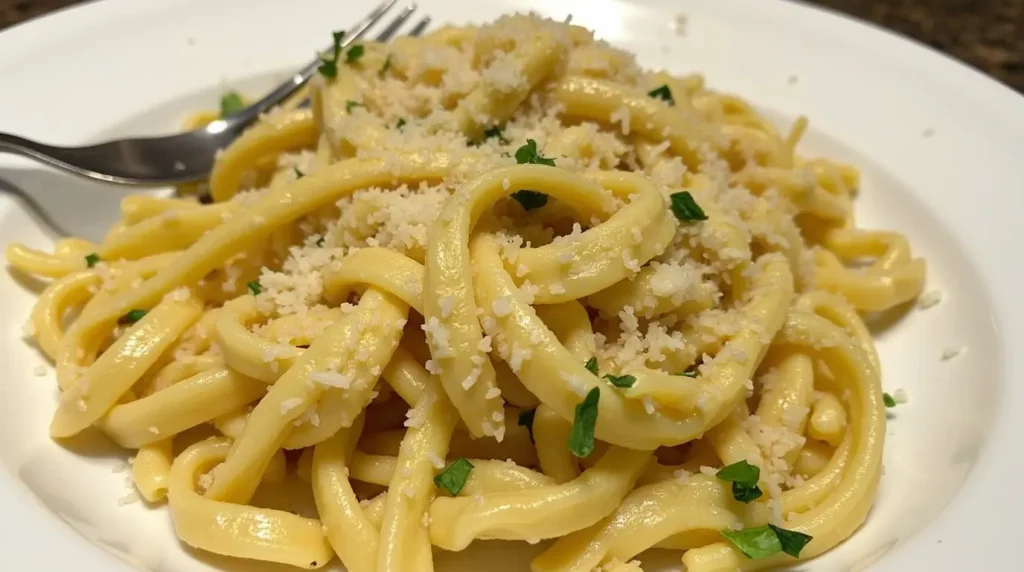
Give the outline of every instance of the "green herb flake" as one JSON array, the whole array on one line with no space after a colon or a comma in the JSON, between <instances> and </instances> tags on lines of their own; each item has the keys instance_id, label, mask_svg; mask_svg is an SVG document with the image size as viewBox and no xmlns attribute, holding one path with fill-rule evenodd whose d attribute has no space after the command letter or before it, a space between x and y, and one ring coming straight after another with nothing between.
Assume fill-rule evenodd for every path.
<instances>
[{"instance_id":1,"label":"green herb flake","mask_svg":"<svg viewBox=\"0 0 1024 572\"><path fill-rule=\"evenodd\" d=\"M764 526L738 531L725 530L720 533L736 546L743 554L752 559L762 559L783 552L795 558L799 557L800 552L814 537L803 533L786 529L770 524Z\"/></svg>"},{"instance_id":2,"label":"green herb flake","mask_svg":"<svg viewBox=\"0 0 1024 572\"><path fill-rule=\"evenodd\" d=\"M515 153L517 164L537 164L551 166L555 166L555 161L551 158L545 158L539 154L536 141L532 139L527 139L527 143L519 148Z\"/></svg>"},{"instance_id":3,"label":"green herb flake","mask_svg":"<svg viewBox=\"0 0 1024 572\"><path fill-rule=\"evenodd\" d=\"M484 131L484 140L492 138L497 138L501 144L508 144L509 142L503 135L503 128L496 126L492 126Z\"/></svg>"},{"instance_id":4,"label":"green herb flake","mask_svg":"<svg viewBox=\"0 0 1024 572\"><path fill-rule=\"evenodd\" d=\"M603 377L616 387L623 388L631 388L635 384L636 380L635 376L630 375L614 376L616 375L607 374Z\"/></svg>"},{"instance_id":5,"label":"green herb flake","mask_svg":"<svg viewBox=\"0 0 1024 572\"><path fill-rule=\"evenodd\" d=\"M336 31L332 33L333 40L332 53L332 57L328 59L321 57L321 63L318 69L319 73L325 77L332 78L336 77L337 73L337 61L341 52L341 44L344 38L345 31Z\"/></svg>"},{"instance_id":6,"label":"green herb flake","mask_svg":"<svg viewBox=\"0 0 1024 572\"><path fill-rule=\"evenodd\" d=\"M598 376L598 363L596 357L591 357L585 364L585 368L593 374Z\"/></svg>"},{"instance_id":7,"label":"green herb flake","mask_svg":"<svg viewBox=\"0 0 1024 572\"><path fill-rule=\"evenodd\" d=\"M407 123L405 119L403 118L399 118L396 124L396 129L401 130Z\"/></svg>"},{"instance_id":8,"label":"green herb flake","mask_svg":"<svg viewBox=\"0 0 1024 572\"><path fill-rule=\"evenodd\" d=\"M782 551L795 558L799 557L801 551L813 538L812 536L795 531L788 530L769 524L768 526L776 533L781 545Z\"/></svg>"},{"instance_id":9,"label":"green herb flake","mask_svg":"<svg viewBox=\"0 0 1024 572\"><path fill-rule=\"evenodd\" d=\"M358 60L364 55L365 49L363 45L357 44L350 47L346 53L346 64L352 64Z\"/></svg>"},{"instance_id":10,"label":"green herb flake","mask_svg":"<svg viewBox=\"0 0 1024 572\"><path fill-rule=\"evenodd\" d=\"M707 216L687 190L670 195L671 203L671 210L679 221L689 222L707 220Z\"/></svg>"},{"instance_id":11,"label":"green herb flake","mask_svg":"<svg viewBox=\"0 0 1024 572\"><path fill-rule=\"evenodd\" d=\"M764 526L737 531L727 530L720 531L722 535L731 542L747 557L753 559L767 558L783 550L780 540L771 526Z\"/></svg>"},{"instance_id":12,"label":"green herb flake","mask_svg":"<svg viewBox=\"0 0 1024 572\"><path fill-rule=\"evenodd\" d=\"M444 489L454 496L458 494L463 488L467 480L470 473L474 467L467 459L460 457L448 466L440 473L435 476L433 480L436 486Z\"/></svg>"},{"instance_id":13,"label":"green herb flake","mask_svg":"<svg viewBox=\"0 0 1024 572\"><path fill-rule=\"evenodd\" d=\"M522 410L518 416L518 420L517 424L527 428L531 442L534 442L533 429L533 425L536 413L536 409Z\"/></svg>"},{"instance_id":14,"label":"green herb flake","mask_svg":"<svg viewBox=\"0 0 1024 572\"><path fill-rule=\"evenodd\" d=\"M527 139L527 143L519 148L515 153L517 164L537 164L551 166L555 166L554 159L544 157L539 154L536 141L532 139ZM510 195L527 211L543 207L547 202L547 195L536 191L528 190L521 190Z\"/></svg>"},{"instance_id":15,"label":"green herb flake","mask_svg":"<svg viewBox=\"0 0 1024 572\"><path fill-rule=\"evenodd\" d=\"M678 372L671 375L682 376L692 378L697 378L698 374L697 370L685 370L687 371Z\"/></svg>"},{"instance_id":16,"label":"green herb flake","mask_svg":"<svg viewBox=\"0 0 1024 572\"><path fill-rule=\"evenodd\" d=\"M325 237L321 236L315 243L317 247L323 247L325 243Z\"/></svg>"},{"instance_id":17,"label":"green herb flake","mask_svg":"<svg viewBox=\"0 0 1024 572\"><path fill-rule=\"evenodd\" d=\"M379 72L379 76L382 77L391 69L392 65L392 54L387 54L385 61L381 68Z\"/></svg>"},{"instance_id":18,"label":"green herb flake","mask_svg":"<svg viewBox=\"0 0 1024 572\"><path fill-rule=\"evenodd\" d=\"M94 252L85 256L85 261L88 268L92 268L101 261L100 255Z\"/></svg>"},{"instance_id":19,"label":"green herb flake","mask_svg":"<svg viewBox=\"0 0 1024 572\"><path fill-rule=\"evenodd\" d=\"M244 109L245 105L243 99L237 92L231 91L221 96L220 103L220 116L223 118L234 114Z\"/></svg>"},{"instance_id":20,"label":"green herb flake","mask_svg":"<svg viewBox=\"0 0 1024 572\"><path fill-rule=\"evenodd\" d=\"M346 113L351 114L354 108L359 107L366 107L361 103L357 102L353 100L347 100L345 105Z\"/></svg>"},{"instance_id":21,"label":"green herb flake","mask_svg":"<svg viewBox=\"0 0 1024 572\"><path fill-rule=\"evenodd\" d=\"M600 391L598 387L594 387L587 394L581 403L576 405L573 423L568 442L569 449L576 457L585 458L593 452L594 446L594 435L598 413L598 405L600 397Z\"/></svg>"},{"instance_id":22,"label":"green herb flake","mask_svg":"<svg viewBox=\"0 0 1024 572\"><path fill-rule=\"evenodd\" d=\"M664 101L670 106L674 106L675 102L670 89L667 85L663 85L649 92L647 96Z\"/></svg>"},{"instance_id":23,"label":"green herb flake","mask_svg":"<svg viewBox=\"0 0 1024 572\"><path fill-rule=\"evenodd\" d=\"M546 194L530 190L521 190L511 194L511 197L515 200L527 211L538 209L546 205L548 198Z\"/></svg>"},{"instance_id":24,"label":"green herb flake","mask_svg":"<svg viewBox=\"0 0 1024 572\"><path fill-rule=\"evenodd\" d=\"M297 179L299 179L305 176L305 175L299 168L295 167L293 167L293 169Z\"/></svg>"},{"instance_id":25,"label":"green herb flake","mask_svg":"<svg viewBox=\"0 0 1024 572\"><path fill-rule=\"evenodd\" d=\"M893 397L888 393L883 393L883 402L886 408L891 408L896 407L897 403Z\"/></svg>"},{"instance_id":26,"label":"green herb flake","mask_svg":"<svg viewBox=\"0 0 1024 572\"><path fill-rule=\"evenodd\" d=\"M119 319L119 322L123 324L133 324L137 322L141 319L148 313L146 310L138 309L133 309Z\"/></svg>"},{"instance_id":27,"label":"green herb flake","mask_svg":"<svg viewBox=\"0 0 1024 572\"><path fill-rule=\"evenodd\" d=\"M744 460L724 467L717 472L716 476L721 480L732 483L732 492L734 499L740 502L748 503L761 497L763 493L758 486L758 482L760 474L760 469Z\"/></svg>"},{"instance_id":28,"label":"green herb flake","mask_svg":"<svg viewBox=\"0 0 1024 572\"><path fill-rule=\"evenodd\" d=\"M248 289L252 292L254 296L259 294L263 291L261 284L257 281L249 281L247 284Z\"/></svg>"}]
</instances>

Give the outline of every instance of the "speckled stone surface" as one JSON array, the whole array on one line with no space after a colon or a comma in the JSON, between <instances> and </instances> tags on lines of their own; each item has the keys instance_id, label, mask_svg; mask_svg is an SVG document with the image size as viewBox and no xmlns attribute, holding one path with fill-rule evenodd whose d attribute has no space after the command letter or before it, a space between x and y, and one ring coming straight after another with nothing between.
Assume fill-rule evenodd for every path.
<instances>
[{"instance_id":1,"label":"speckled stone surface","mask_svg":"<svg viewBox=\"0 0 1024 572\"><path fill-rule=\"evenodd\" d=\"M1024 0L807 0L807 3L829 8L869 21L911 37L960 59L995 77L1024 93ZM77 4L81 0L0 0L0 29L72 4Z\"/></svg>"}]
</instances>

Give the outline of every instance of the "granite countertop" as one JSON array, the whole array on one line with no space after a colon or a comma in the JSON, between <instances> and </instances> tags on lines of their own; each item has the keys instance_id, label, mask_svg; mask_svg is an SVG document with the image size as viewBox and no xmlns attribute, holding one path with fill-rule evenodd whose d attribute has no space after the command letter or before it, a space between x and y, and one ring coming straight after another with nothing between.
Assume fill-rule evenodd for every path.
<instances>
[{"instance_id":1,"label":"granite countertop","mask_svg":"<svg viewBox=\"0 0 1024 572\"><path fill-rule=\"evenodd\" d=\"M1024 93L1024 0L805 0L808 2L849 14L897 31L947 53L976 67ZM81 0L0 0L0 29L69 5L78 4Z\"/></svg>"}]
</instances>

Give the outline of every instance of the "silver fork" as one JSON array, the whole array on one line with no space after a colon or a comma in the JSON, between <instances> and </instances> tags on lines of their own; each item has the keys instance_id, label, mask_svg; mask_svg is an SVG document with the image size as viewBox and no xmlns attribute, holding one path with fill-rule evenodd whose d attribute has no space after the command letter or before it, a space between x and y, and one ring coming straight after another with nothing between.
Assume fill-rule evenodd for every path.
<instances>
[{"instance_id":1,"label":"silver fork","mask_svg":"<svg viewBox=\"0 0 1024 572\"><path fill-rule=\"evenodd\" d=\"M14 135L0 132L0 152L9 152L29 157L71 173L111 183L158 186L195 182L206 178L212 168L216 152L226 146L263 113L291 96L316 73L321 61L319 57L261 99L238 113L216 120L202 128L183 133L160 137L122 139L81 147L64 147L44 144ZM345 35L342 46L346 47L362 37L398 0L385 0ZM417 6L409 5L374 39L380 42L387 42L412 15ZM409 34L414 36L422 34L431 20L427 17L419 21Z\"/></svg>"}]
</instances>

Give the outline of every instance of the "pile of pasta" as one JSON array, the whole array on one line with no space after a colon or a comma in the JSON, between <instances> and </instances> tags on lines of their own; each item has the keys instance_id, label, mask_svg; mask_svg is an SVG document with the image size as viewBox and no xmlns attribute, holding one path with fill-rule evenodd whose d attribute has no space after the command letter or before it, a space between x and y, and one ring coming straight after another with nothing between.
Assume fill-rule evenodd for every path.
<instances>
[{"instance_id":1,"label":"pile of pasta","mask_svg":"<svg viewBox=\"0 0 1024 572\"><path fill-rule=\"evenodd\" d=\"M221 154L205 187L214 201L133 195L122 202L122 218L100 243L62 238L51 254L11 244L6 257L15 270L51 279L31 313L30 335L54 362L61 395L50 431L59 440L94 426L133 454L133 483L146 502L168 505L179 538L193 547L223 555L319 569L337 556L350 572L432 570L432 547L457 552L482 539L548 543L531 568L541 571L639 570L634 557L653 546L678 550L687 571L753 570L815 557L849 537L865 521L880 476L885 419L878 357L862 315L897 307L921 294L926 269L899 233L856 228L852 208L859 177L850 165L795 154L807 121L800 118L784 136L741 99L706 88L701 77L648 71L580 26L514 14L482 26L450 27L388 44L338 42L303 95L267 115ZM315 511L262 493L297 489L311 494Z\"/></svg>"}]
</instances>

